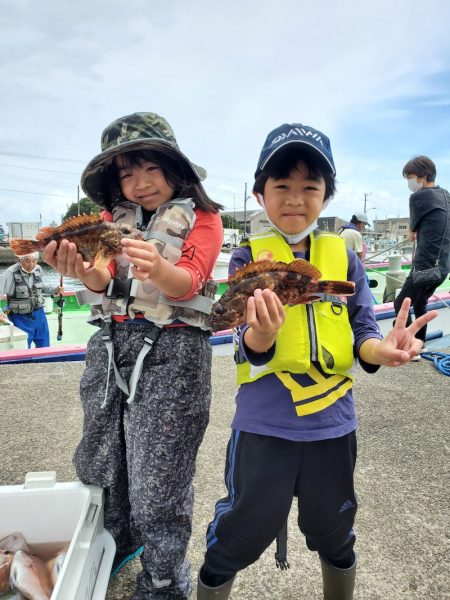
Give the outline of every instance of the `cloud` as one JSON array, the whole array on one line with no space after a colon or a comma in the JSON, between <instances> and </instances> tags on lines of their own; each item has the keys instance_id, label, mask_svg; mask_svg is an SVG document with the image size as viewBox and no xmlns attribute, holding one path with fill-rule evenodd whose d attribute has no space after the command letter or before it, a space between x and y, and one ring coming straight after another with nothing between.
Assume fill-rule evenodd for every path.
<instances>
[{"instance_id":1,"label":"cloud","mask_svg":"<svg viewBox=\"0 0 450 600\"><path fill-rule=\"evenodd\" d=\"M450 7L437 0L427 2L428 28L406 0L394 4L385 0L370 4L350 0L325 6L291 0L214 3L205 0L150 2L144 0L75 2L17 0L4 12L0 53L0 75L8 91L1 96L0 153L10 153L8 163L66 171L68 159L75 174L62 177L75 193L83 165L99 151L100 131L118 116L141 110L157 111L169 120L185 153L208 170L210 193L230 208L235 201L242 205L245 181L251 187L257 156L268 131L283 122L303 121L324 130L331 139L341 188L355 191L376 191L381 210L391 209L402 197L401 165L415 152L429 153L448 165L445 143L450 134L448 121L436 113L449 105L450 37L447 33ZM37 204L17 192L0 192L0 199L11 204L21 199L17 212ZM49 176L47 202L52 220L60 208ZM18 177L3 187L23 189L24 181ZM47 161L28 158L24 155L60 158ZM339 195L328 209L341 206ZM32 182L25 187L33 192Z\"/></svg>"}]
</instances>

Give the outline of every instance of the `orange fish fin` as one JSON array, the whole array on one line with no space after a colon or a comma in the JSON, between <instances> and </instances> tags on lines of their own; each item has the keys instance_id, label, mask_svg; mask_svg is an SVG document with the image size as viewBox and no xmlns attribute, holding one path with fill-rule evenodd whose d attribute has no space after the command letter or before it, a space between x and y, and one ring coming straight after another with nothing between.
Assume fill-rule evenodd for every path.
<instances>
[{"instance_id":1,"label":"orange fish fin","mask_svg":"<svg viewBox=\"0 0 450 600\"><path fill-rule=\"evenodd\" d=\"M272 261L268 260L260 260L262 261L252 262L247 264L242 268L237 270L233 275L229 276L229 283L236 283L242 280L256 275L262 272L266 272L271 270L275 270L274 265L283 264L286 268L286 264L282 263L276 263Z\"/></svg>"},{"instance_id":2,"label":"orange fish fin","mask_svg":"<svg viewBox=\"0 0 450 600\"><path fill-rule=\"evenodd\" d=\"M296 259L287 265L289 271L293 271L310 277L313 279L320 279L322 275L319 269L318 269L313 265L309 262L303 259Z\"/></svg>"},{"instance_id":3,"label":"orange fish fin","mask_svg":"<svg viewBox=\"0 0 450 600\"><path fill-rule=\"evenodd\" d=\"M36 240L45 240L53 235L67 233L81 228L86 226L99 224L103 223L102 216L93 214L89 215L82 214L84 215L75 216L70 218L61 225L57 227L45 227L40 230L36 236Z\"/></svg>"},{"instance_id":4,"label":"orange fish fin","mask_svg":"<svg viewBox=\"0 0 450 600\"><path fill-rule=\"evenodd\" d=\"M16 256L21 256L33 253L41 248L41 244L35 240L25 239L11 239L9 243L11 248Z\"/></svg>"},{"instance_id":5,"label":"orange fish fin","mask_svg":"<svg viewBox=\"0 0 450 600\"><path fill-rule=\"evenodd\" d=\"M313 279L318 279L321 277L321 273L314 265L303 259L296 259L290 263L286 263L278 261L265 260L249 263L242 268L236 271L233 275L229 277L229 283L236 283L250 277L269 271L292 271L312 278Z\"/></svg>"}]
</instances>

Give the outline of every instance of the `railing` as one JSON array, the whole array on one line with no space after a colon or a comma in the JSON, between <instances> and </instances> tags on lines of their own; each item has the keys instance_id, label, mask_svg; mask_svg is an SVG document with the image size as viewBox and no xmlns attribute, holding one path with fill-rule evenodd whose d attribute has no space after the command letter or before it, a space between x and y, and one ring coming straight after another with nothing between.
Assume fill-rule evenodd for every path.
<instances>
[{"instance_id":1,"label":"railing","mask_svg":"<svg viewBox=\"0 0 450 600\"><path fill-rule=\"evenodd\" d=\"M375 272L385 278L389 277L393 281L397 282L403 285L404 281L403 279L400 279L392 275L392 271L388 271L384 272L370 267L365 264L364 263L364 267L366 271L371 271ZM435 293L430 296L430 298L434 298L444 305L446 307L450 309L450 304L442 299ZM387 302L391 302L394 300L386 299ZM394 292L395 295L395 289ZM390 269L390 264L389 267Z\"/></svg>"},{"instance_id":2,"label":"railing","mask_svg":"<svg viewBox=\"0 0 450 600\"><path fill-rule=\"evenodd\" d=\"M411 242L408 240L404 240L392 246L374 254L373 253L370 257L370 261L371 260L376 257L391 251L407 245L411 245ZM366 258L361 262L366 263L368 259Z\"/></svg>"}]
</instances>

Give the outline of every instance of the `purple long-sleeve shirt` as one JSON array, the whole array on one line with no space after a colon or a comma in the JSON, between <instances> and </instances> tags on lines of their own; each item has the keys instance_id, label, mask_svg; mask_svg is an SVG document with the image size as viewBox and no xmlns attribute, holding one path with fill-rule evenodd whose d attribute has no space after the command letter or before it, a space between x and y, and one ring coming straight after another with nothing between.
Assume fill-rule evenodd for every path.
<instances>
[{"instance_id":1,"label":"purple long-sleeve shirt","mask_svg":"<svg viewBox=\"0 0 450 600\"><path fill-rule=\"evenodd\" d=\"M356 417L355 404L351 389L341 398L323 410L306 416L298 416L290 391L286 388L275 374L269 374L261 378L240 386L236 398L236 411L231 427L237 430L278 437L295 441L314 441L339 437L356 429ZM365 271L357 255L348 248L348 280L356 282L356 294L347 298L347 307L354 338L354 350L357 357L361 344L367 339L372 338L383 339L373 313L371 293L367 283ZM243 342L243 335L247 327L243 326L238 333L240 354L255 366L263 365L273 358L275 351L275 344L267 353L259 354L251 352ZM230 261L229 274L252 261L250 247L240 247L234 251ZM305 386L311 385L311 378L306 374L294 374L290 374L298 384ZM379 367L370 365L359 359L361 365L367 372L375 372ZM308 258L304 253L295 252L295 258Z\"/></svg>"}]
</instances>

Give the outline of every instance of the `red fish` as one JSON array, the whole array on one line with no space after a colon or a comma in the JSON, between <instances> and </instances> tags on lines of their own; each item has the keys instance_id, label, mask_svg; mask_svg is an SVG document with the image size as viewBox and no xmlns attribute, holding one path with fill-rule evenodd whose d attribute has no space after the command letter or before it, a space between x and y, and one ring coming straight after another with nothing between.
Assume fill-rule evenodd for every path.
<instances>
[{"instance_id":1,"label":"red fish","mask_svg":"<svg viewBox=\"0 0 450 600\"><path fill-rule=\"evenodd\" d=\"M67 555L67 549L59 552L56 556L47 562L47 567L50 573L50 575L53 586L55 586L59 575L62 569L65 560Z\"/></svg>"},{"instance_id":2,"label":"red fish","mask_svg":"<svg viewBox=\"0 0 450 600\"><path fill-rule=\"evenodd\" d=\"M10 590L9 580L11 564L13 559L13 553L9 551L5 551L0 549L0 595Z\"/></svg>"},{"instance_id":3,"label":"red fish","mask_svg":"<svg viewBox=\"0 0 450 600\"><path fill-rule=\"evenodd\" d=\"M13 589L17 590L29 600L50 600L53 588L47 567L43 560L36 556L20 550L15 553L11 566L10 577L10 584Z\"/></svg>"},{"instance_id":4,"label":"red fish","mask_svg":"<svg viewBox=\"0 0 450 600\"><path fill-rule=\"evenodd\" d=\"M308 261L301 259L297 259L290 263L276 262L266 260L250 263L228 278L229 288L213 306L209 319L209 324L212 331L224 330L245 323L245 311L248 298L253 295L256 289L271 289L276 293L283 305L307 304L319 299L324 295L345 296L354 294L355 288L355 283L347 281L320 280L321 272Z\"/></svg>"},{"instance_id":5,"label":"red fish","mask_svg":"<svg viewBox=\"0 0 450 600\"><path fill-rule=\"evenodd\" d=\"M6 551L13 553L19 550L22 550L29 553L29 549L24 537L20 532L14 532L5 537L0 540L0 549Z\"/></svg>"},{"instance_id":6,"label":"red fish","mask_svg":"<svg viewBox=\"0 0 450 600\"><path fill-rule=\"evenodd\" d=\"M78 249L84 260L99 268L105 267L109 263L113 256L120 254L122 250L120 240L125 237L135 239L143 239L143 232L126 224L117 224L105 221L98 215L81 215L69 219L57 227L45 227L39 230L35 239L10 239L10 245L16 255L21 256L41 250L51 241L55 241L59 244L61 240L66 239L76 244Z\"/></svg>"}]
</instances>

